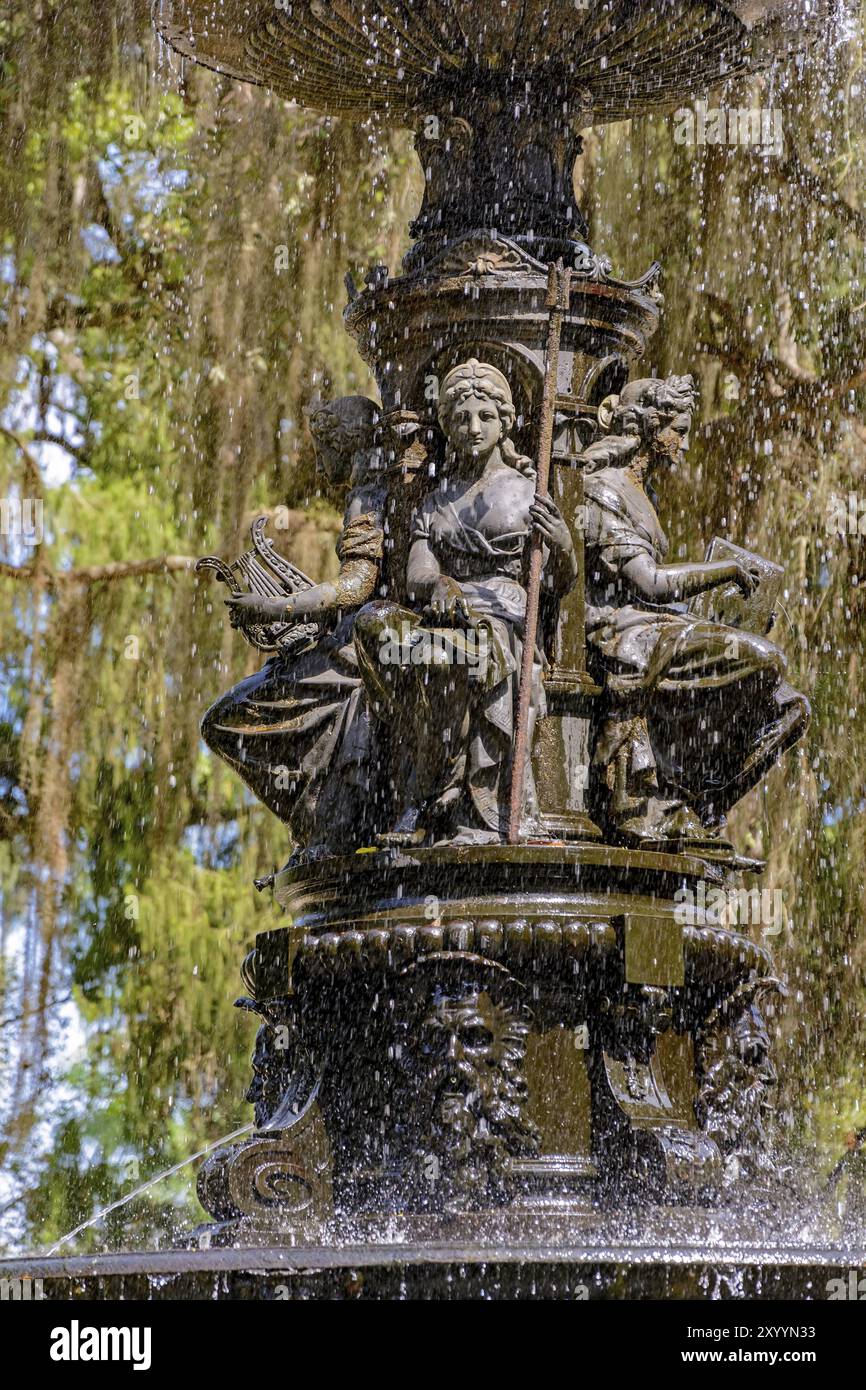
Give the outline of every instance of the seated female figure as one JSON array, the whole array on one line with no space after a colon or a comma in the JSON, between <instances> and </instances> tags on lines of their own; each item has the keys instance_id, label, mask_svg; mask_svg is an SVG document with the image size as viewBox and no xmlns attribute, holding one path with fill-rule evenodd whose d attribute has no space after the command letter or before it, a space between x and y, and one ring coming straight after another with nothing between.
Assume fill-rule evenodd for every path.
<instances>
[{"instance_id":1,"label":"seated female figure","mask_svg":"<svg viewBox=\"0 0 866 1390\"><path fill-rule=\"evenodd\" d=\"M355 625L355 641L371 704L378 720L389 727L391 750L398 752L398 815L392 839L415 840L499 841L507 830L511 761L527 596L523 578L528 537L535 526L545 539L543 580L548 594L561 598L576 581L576 560L569 530L552 501L537 500L531 461L518 456L510 439L515 413L510 387L499 369L473 359L450 370L441 385L437 416L449 447L444 476L414 515L407 569L407 590L412 609L380 601L363 608ZM541 650L537 651L533 677L530 727L544 708ZM535 809L531 774L527 777L526 816L530 827Z\"/></svg>"},{"instance_id":2,"label":"seated female figure","mask_svg":"<svg viewBox=\"0 0 866 1390\"><path fill-rule=\"evenodd\" d=\"M236 771L257 797L288 825L294 841L310 855L349 851L371 840L377 815L382 815L375 758L370 742L370 724L353 640L356 611L376 592L383 552L384 486L373 439L378 407L364 397L349 397L321 407L311 414L310 426L319 447L319 460L329 483L350 483L343 528L337 547L341 567L337 579L302 590L288 598L267 598L251 594L227 600L233 626L299 619L323 619L324 631L314 647L297 655L276 655L257 673L240 682L209 709L201 726L205 743Z\"/></svg>"}]
</instances>

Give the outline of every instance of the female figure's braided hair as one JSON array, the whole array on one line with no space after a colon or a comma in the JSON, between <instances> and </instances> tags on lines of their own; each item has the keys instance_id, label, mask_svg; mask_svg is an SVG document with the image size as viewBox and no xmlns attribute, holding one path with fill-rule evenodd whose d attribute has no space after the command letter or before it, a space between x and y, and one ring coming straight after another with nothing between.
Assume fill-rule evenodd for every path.
<instances>
[{"instance_id":1,"label":"female figure's braided hair","mask_svg":"<svg viewBox=\"0 0 866 1390\"><path fill-rule=\"evenodd\" d=\"M454 412L463 401L472 396L490 400L497 408L503 429L499 447L503 461L527 476L533 476L535 472L534 462L526 456L519 454L510 436L516 416L511 390L507 379L496 367L472 358L449 371L441 383L438 402L437 417L443 433L449 438L451 420Z\"/></svg>"}]
</instances>

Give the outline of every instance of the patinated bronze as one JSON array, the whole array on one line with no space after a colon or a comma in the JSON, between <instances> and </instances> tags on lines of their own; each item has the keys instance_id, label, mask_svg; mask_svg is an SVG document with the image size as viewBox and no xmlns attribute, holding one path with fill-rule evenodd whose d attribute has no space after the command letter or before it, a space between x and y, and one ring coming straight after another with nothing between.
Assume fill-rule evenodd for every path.
<instances>
[{"instance_id":1,"label":"patinated bronze","mask_svg":"<svg viewBox=\"0 0 866 1390\"><path fill-rule=\"evenodd\" d=\"M637 381L601 404L598 416L611 431L584 452L588 666L605 695L593 760L599 816L626 843L705 843L707 833L724 824L725 813L759 780L782 752L802 735L809 721L809 702L785 681L786 658L764 635L710 620L681 606L709 591L733 585L748 597L756 590L761 574L757 559L667 565L667 540L644 486L654 473L683 461L696 402L692 377Z\"/></svg>"},{"instance_id":2,"label":"patinated bronze","mask_svg":"<svg viewBox=\"0 0 866 1390\"><path fill-rule=\"evenodd\" d=\"M533 528L544 542L546 592L554 602L571 588L577 575L571 534L553 502L538 495L532 461L518 455L510 438L515 412L508 380L493 366L473 359L452 369L441 383L437 418L447 443L441 481L412 516L405 586L412 609L380 601L361 611L356 626L356 644L376 718L387 723L403 750L403 775L399 776L397 837L408 834L418 842L498 842L507 833L514 736L527 597L523 574L527 543ZM531 665L530 719L544 708L541 651ZM523 788L531 817L534 798L532 786Z\"/></svg>"},{"instance_id":3,"label":"patinated bronze","mask_svg":"<svg viewBox=\"0 0 866 1390\"><path fill-rule=\"evenodd\" d=\"M352 638L356 610L376 592L383 560L385 491L380 451L374 443L378 409L367 399L356 396L311 411L310 427L319 444L323 472L330 483L348 487L343 530L337 546L341 569L336 581L302 588L289 595L243 594L227 598L232 624L253 637L274 624L287 626L283 646L261 671L222 697L206 714L202 728L204 739L243 779L253 792L288 825L295 841L310 855L340 850L369 835L378 804L373 786L377 779L375 752L370 743L370 723Z\"/></svg>"},{"instance_id":4,"label":"patinated bronze","mask_svg":"<svg viewBox=\"0 0 866 1390\"><path fill-rule=\"evenodd\" d=\"M370 35L346 7L210 5L165 0L163 29L182 52L325 109L353 114L376 108L415 127L427 185L401 275L376 266L360 292L350 283L345 322L376 379L381 399L314 403L309 421L325 476L346 493L338 580L319 586L283 570L274 591L248 559L231 566L230 621L271 656L263 670L221 698L205 716L204 739L290 829L290 863L267 881L291 922L261 933L245 964L246 1006L261 1018L254 1063L257 1136L208 1159L199 1182L202 1201L219 1223L216 1239L295 1239L330 1222L450 1220L480 1210L510 1220L652 1203L714 1204L739 1185L772 1182L776 1160L766 1142L774 1078L766 1015L780 991L767 950L705 906L707 886L726 890L763 866L741 857L723 835L726 814L807 727L809 703L786 682L784 657L768 636L777 567L713 537L705 558L671 565L649 482L664 500L665 470L681 462L698 402L691 376L644 379L635 370L661 314L658 264L630 283L589 247L570 179L583 126L698 91L722 71L746 71L789 42L783 8L674 2L657 14L627 0L600 10L436 4L416 13L389 8L369 64Z\"/></svg>"}]
</instances>

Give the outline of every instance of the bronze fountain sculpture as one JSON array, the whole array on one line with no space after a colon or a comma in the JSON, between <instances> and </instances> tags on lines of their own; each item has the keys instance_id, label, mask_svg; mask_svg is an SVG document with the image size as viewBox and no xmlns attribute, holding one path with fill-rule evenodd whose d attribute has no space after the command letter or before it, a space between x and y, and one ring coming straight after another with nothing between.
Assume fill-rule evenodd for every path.
<instances>
[{"instance_id":1,"label":"bronze fountain sculpture","mask_svg":"<svg viewBox=\"0 0 866 1390\"><path fill-rule=\"evenodd\" d=\"M207 712L203 737L290 829L295 851L269 883L291 922L260 934L243 967L247 1007L261 1018L254 1062L257 1134L209 1158L199 1177L200 1196L222 1242L317 1240L326 1227L367 1232L388 1217L420 1236L483 1216L509 1232L550 1212L559 1223L617 1207L714 1204L733 1185L771 1180L764 1124L774 1081L766 1019L780 988L766 949L699 906L685 922L677 904L761 869L724 838L725 815L806 730L809 703L786 682L784 656L768 637L781 571L718 538L702 562L672 564L646 481L683 455L697 401L692 377L640 378L633 371L660 319L659 265L628 284L588 247L570 176L586 125L666 105L808 41L789 4L667 2L497 7L446 0L381 6L378 22L352 1L274 5L162 0L160 29L181 53L326 111L414 125L427 188L400 277L376 266L361 293L351 287L345 323L378 381L381 403L352 397L310 410L322 470L346 491L338 580L317 586L285 564L254 527L253 550L233 566L206 560L230 584L229 618L270 659Z\"/></svg>"}]
</instances>

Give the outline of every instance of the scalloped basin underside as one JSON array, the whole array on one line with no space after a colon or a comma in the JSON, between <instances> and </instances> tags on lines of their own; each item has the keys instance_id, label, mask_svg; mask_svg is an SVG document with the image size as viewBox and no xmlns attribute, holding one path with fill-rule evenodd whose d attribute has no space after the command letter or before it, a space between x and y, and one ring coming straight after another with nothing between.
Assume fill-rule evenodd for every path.
<instances>
[{"instance_id":1,"label":"scalloped basin underside","mask_svg":"<svg viewBox=\"0 0 866 1390\"><path fill-rule=\"evenodd\" d=\"M524 0L413 0L372 3L366 0L252 0L158 0L157 27L172 46L186 57L245 81L260 83L303 105L334 114L363 116L376 111L393 124L411 124L426 113L436 112L451 92L495 90L502 78L515 79L525 100L533 101L533 84L546 101L569 102L589 122L619 119L666 106L730 77L769 65L774 57L808 45L825 13L824 0L738 0L728 5L709 0L605 0Z\"/></svg>"}]
</instances>

